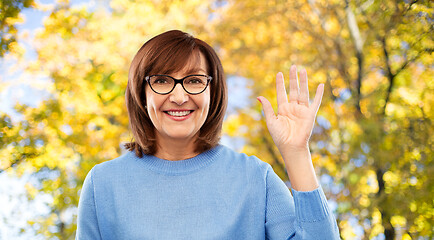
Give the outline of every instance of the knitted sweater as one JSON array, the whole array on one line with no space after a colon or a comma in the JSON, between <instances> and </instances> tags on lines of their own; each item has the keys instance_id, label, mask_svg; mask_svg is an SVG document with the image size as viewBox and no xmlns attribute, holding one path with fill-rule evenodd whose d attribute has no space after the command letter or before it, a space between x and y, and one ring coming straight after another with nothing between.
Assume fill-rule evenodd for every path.
<instances>
[{"instance_id":1,"label":"knitted sweater","mask_svg":"<svg viewBox=\"0 0 434 240\"><path fill-rule=\"evenodd\" d=\"M253 156L238 153L224 146L220 145L193 158L176 161L170 161L147 155L139 159L134 152L129 152L119 158L96 165L88 174L84 182L79 203L76 239L208 239L339 239L339 233L334 215L329 208L326 198L321 187L309 192L290 191L284 183L275 173L270 165Z\"/></svg>"}]
</instances>

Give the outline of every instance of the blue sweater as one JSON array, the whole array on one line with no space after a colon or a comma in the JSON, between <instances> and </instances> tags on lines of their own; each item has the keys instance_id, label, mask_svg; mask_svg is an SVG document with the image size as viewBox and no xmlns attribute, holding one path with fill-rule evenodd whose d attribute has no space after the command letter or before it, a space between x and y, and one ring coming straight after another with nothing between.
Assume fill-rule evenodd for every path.
<instances>
[{"instance_id":1,"label":"blue sweater","mask_svg":"<svg viewBox=\"0 0 434 240\"><path fill-rule=\"evenodd\" d=\"M339 233L334 216L328 206L326 198L321 187L309 192L299 192L292 189L292 196L286 185L275 173L270 165L257 158L238 153L226 147L221 145L190 159L175 161L169 161L146 155L142 158L136 157L134 152L130 152L116 159L96 165L89 173L84 182L80 197L76 239L197 239L339 239Z\"/></svg>"}]
</instances>

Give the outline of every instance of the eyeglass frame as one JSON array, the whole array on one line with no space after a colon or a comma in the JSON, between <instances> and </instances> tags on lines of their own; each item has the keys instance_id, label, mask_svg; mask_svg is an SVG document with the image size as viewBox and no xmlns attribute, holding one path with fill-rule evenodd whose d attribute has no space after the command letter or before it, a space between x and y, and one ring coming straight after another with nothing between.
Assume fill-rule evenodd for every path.
<instances>
[{"instance_id":1,"label":"eyeglass frame","mask_svg":"<svg viewBox=\"0 0 434 240\"><path fill-rule=\"evenodd\" d=\"M205 91L208 86L210 81L213 79L212 77L207 75L197 74L188 75L180 79L175 78L169 75L161 74L156 74L154 75L147 76L146 75L145 80L149 85L152 91L153 91L158 94L162 95L166 95L172 92L175 88L178 83L180 83L185 92L189 93L187 94L195 95L200 94ZM153 76L165 76L170 78L173 79L175 83L173 87L169 92L165 93L160 93L153 89L153 88L150 82L149 81L151 77L155 77ZM201 91L197 93L190 93L189 90L188 92L184 86L183 81L187 78L192 76L202 76L207 77L207 82L205 88Z\"/></svg>"}]
</instances>

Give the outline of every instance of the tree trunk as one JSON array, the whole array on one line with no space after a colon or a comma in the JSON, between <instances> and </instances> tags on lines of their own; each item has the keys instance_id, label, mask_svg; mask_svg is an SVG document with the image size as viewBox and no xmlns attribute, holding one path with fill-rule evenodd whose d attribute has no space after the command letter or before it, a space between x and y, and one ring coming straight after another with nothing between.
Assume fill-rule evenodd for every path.
<instances>
[{"instance_id":1,"label":"tree trunk","mask_svg":"<svg viewBox=\"0 0 434 240\"><path fill-rule=\"evenodd\" d=\"M381 205L385 205L381 203L379 204L379 210L381 214L382 218L382 223L384 230L385 240L394 240L395 238L395 230L393 226L390 221L391 217L387 211L381 208ZM379 189L377 193L377 198L379 198L380 202L385 199L383 196L385 187L385 183L383 179L384 172L381 168L377 168L376 171L377 178Z\"/></svg>"}]
</instances>

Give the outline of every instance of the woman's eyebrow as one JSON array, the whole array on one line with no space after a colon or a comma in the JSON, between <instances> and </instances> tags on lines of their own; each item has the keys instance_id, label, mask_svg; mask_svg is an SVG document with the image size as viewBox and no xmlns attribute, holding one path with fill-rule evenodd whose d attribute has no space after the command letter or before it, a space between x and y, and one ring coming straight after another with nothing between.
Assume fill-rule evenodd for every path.
<instances>
[{"instance_id":1,"label":"woman's eyebrow","mask_svg":"<svg viewBox=\"0 0 434 240\"><path fill-rule=\"evenodd\" d=\"M206 71L201 68L193 68L186 72L187 75L197 73L203 72L201 73L206 73Z\"/></svg>"}]
</instances>

